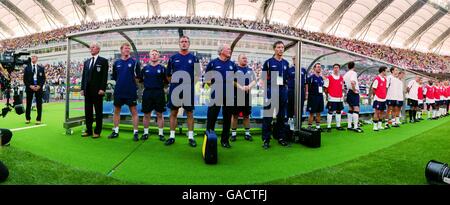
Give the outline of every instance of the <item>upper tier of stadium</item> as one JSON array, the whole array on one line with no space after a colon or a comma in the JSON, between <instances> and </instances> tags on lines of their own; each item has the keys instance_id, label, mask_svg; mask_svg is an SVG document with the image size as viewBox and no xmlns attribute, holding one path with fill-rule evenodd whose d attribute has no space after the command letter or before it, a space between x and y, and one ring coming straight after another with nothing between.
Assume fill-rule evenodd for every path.
<instances>
[{"instance_id":1,"label":"upper tier of stadium","mask_svg":"<svg viewBox=\"0 0 450 205\"><path fill-rule=\"evenodd\" d=\"M342 48L392 63L406 68L433 73L448 73L450 69L450 28L449 1L429 0L346 0L338 1L316 0L191 0L183 1L133 0L129 1L113 0L99 0L88 3L84 0L33 0L1 0L0 5L0 34L2 47L25 48L56 41L65 40L65 34L74 32L127 25L158 24L176 23L181 24L205 24L254 29L296 36Z\"/></svg>"}]
</instances>

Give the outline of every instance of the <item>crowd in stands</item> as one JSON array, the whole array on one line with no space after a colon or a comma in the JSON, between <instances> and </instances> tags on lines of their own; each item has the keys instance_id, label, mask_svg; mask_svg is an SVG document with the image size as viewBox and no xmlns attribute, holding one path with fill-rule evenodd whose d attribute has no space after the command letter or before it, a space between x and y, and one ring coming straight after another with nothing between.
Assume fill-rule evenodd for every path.
<instances>
[{"instance_id":1,"label":"crowd in stands","mask_svg":"<svg viewBox=\"0 0 450 205\"><path fill-rule=\"evenodd\" d=\"M363 41L338 37L322 33L315 32L311 32L281 24L269 24L250 20L234 19L215 17L203 17L167 16L163 17L157 16L152 17L146 17L126 19L121 19L107 20L103 22L91 22L45 32L33 34L28 36L10 39L1 41L0 45L4 48L11 46L15 48L22 48L31 47L52 42L57 42L65 39L65 34L83 31L122 26L153 24L189 24L212 25L250 29L276 33L299 37L341 48L392 63L404 68L432 73L450 73L450 56L444 56L431 53L425 53L417 51L405 49L395 48L385 45L371 43Z\"/></svg>"}]
</instances>

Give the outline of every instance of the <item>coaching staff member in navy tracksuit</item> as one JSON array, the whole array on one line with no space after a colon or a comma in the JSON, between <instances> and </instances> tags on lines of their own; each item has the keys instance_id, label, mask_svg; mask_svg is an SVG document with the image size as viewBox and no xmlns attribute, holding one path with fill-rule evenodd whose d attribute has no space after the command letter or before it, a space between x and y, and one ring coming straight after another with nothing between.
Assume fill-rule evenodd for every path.
<instances>
[{"instance_id":1,"label":"coaching staff member in navy tracksuit","mask_svg":"<svg viewBox=\"0 0 450 205\"><path fill-rule=\"evenodd\" d=\"M271 74L272 72L277 74L277 78L276 81L278 88L279 103L277 109L276 124L278 132L277 135L279 144L283 146L289 145L285 139L285 130L284 121L286 113L287 103L287 81L288 77L287 70L288 72L289 63L283 57L284 49L285 47L283 41L278 41L273 44L274 53L273 57L265 61L263 65L262 71L266 72L267 94L266 98L271 98L272 93L271 88ZM262 132L263 148L268 150L272 131L272 119L273 121L272 113L267 113L269 106L275 106L272 104L265 107L264 110L264 115L263 119ZM267 114L271 117L265 115Z\"/></svg>"},{"instance_id":2,"label":"coaching staff member in navy tracksuit","mask_svg":"<svg viewBox=\"0 0 450 205\"><path fill-rule=\"evenodd\" d=\"M93 42L90 46L91 58L85 61L84 64L82 76L81 91L81 95L85 96L85 115L86 131L81 136L86 137L93 135L93 138L99 138L102 130L103 114L103 97L105 94L107 83L108 73L108 69L109 65L108 60L104 58L99 56L100 48L99 44ZM93 107L95 110L96 115L95 119L96 125L94 132L92 132L93 116Z\"/></svg>"},{"instance_id":3,"label":"coaching staff member in navy tracksuit","mask_svg":"<svg viewBox=\"0 0 450 205\"><path fill-rule=\"evenodd\" d=\"M167 82L165 71L165 67L159 63L160 54L158 50L150 50L150 60L149 64L144 67L141 71L141 76L142 76L145 89L143 93L142 100L142 111L144 114L143 124L144 126L144 133L141 138L141 140L147 140L149 136L149 125L152 111L156 110L157 122L159 130L158 136L160 141L165 141L164 137L163 132L164 123L163 112L166 111L166 107L164 87Z\"/></svg>"},{"instance_id":4,"label":"coaching staff member in navy tracksuit","mask_svg":"<svg viewBox=\"0 0 450 205\"><path fill-rule=\"evenodd\" d=\"M225 44L218 48L219 57L211 61L207 66L205 71L207 75L211 75L210 71L214 71L218 72L222 76L211 76L211 78L217 77L222 78L223 83L222 87L223 101L208 107L207 116L207 130L214 130L220 109L222 109L223 119L223 126L221 138L221 143L222 147L227 148L231 148L229 141L229 136L231 124L231 117L234 110L234 105L227 105L226 101L227 97L233 99L234 103L234 96L226 96L227 84L232 83L234 84L234 80L227 79L227 72L236 72L236 67L235 63L230 60L231 56L231 49L229 45ZM211 92L211 98L217 99L215 91ZM215 83L216 79L212 79L208 84Z\"/></svg>"},{"instance_id":5,"label":"coaching staff member in navy tracksuit","mask_svg":"<svg viewBox=\"0 0 450 205\"><path fill-rule=\"evenodd\" d=\"M114 92L114 115L113 119L114 123L113 133L107 138L111 139L119 137L119 127L121 107L124 105L128 105L130 109L132 117L133 127L133 141L139 141L138 130L138 115L136 106L137 104L137 89L138 91L137 83L141 80L140 75L140 64L138 60L133 59L130 55L131 47L129 43L123 43L120 48L121 58L116 60L113 65L112 76L112 80L116 81Z\"/></svg>"},{"instance_id":6,"label":"coaching staff member in navy tracksuit","mask_svg":"<svg viewBox=\"0 0 450 205\"><path fill-rule=\"evenodd\" d=\"M321 73L322 71L321 64L317 62L314 66L314 72L307 80L306 86L307 94L306 92L307 104L307 110L309 113L308 128L311 128L315 117L316 123L316 128L321 132L320 124L320 120L321 114L324 110L324 103L323 92L324 78Z\"/></svg>"},{"instance_id":7,"label":"coaching staff member in navy tracksuit","mask_svg":"<svg viewBox=\"0 0 450 205\"><path fill-rule=\"evenodd\" d=\"M36 124L41 124L42 108L43 86L45 84L46 78L44 67L37 65L38 56L33 55L31 58L31 64L27 65L27 66L24 70L23 80L26 87L26 124L29 124L31 119L31 109L33 97L34 95L36 98L36 103L37 111Z\"/></svg>"}]
</instances>

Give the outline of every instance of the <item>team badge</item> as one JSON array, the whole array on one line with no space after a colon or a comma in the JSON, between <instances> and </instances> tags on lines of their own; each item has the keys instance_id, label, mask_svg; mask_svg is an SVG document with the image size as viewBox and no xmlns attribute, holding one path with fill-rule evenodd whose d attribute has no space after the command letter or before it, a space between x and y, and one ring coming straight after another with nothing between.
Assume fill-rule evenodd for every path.
<instances>
[{"instance_id":1,"label":"team badge","mask_svg":"<svg viewBox=\"0 0 450 205\"><path fill-rule=\"evenodd\" d=\"M192 62L191 58L190 60L189 58L188 63L191 64Z\"/></svg>"},{"instance_id":2,"label":"team badge","mask_svg":"<svg viewBox=\"0 0 450 205\"><path fill-rule=\"evenodd\" d=\"M231 70L234 68L230 65L229 68Z\"/></svg>"},{"instance_id":3,"label":"team badge","mask_svg":"<svg viewBox=\"0 0 450 205\"><path fill-rule=\"evenodd\" d=\"M157 73L161 73L161 70L159 69L158 68Z\"/></svg>"},{"instance_id":4,"label":"team badge","mask_svg":"<svg viewBox=\"0 0 450 205\"><path fill-rule=\"evenodd\" d=\"M284 70L288 69L286 68L288 67L284 66Z\"/></svg>"},{"instance_id":5,"label":"team badge","mask_svg":"<svg viewBox=\"0 0 450 205\"><path fill-rule=\"evenodd\" d=\"M97 72L100 72L101 69L102 68L98 66L97 68Z\"/></svg>"},{"instance_id":6,"label":"team badge","mask_svg":"<svg viewBox=\"0 0 450 205\"><path fill-rule=\"evenodd\" d=\"M130 63L129 62L128 67L131 67L133 65Z\"/></svg>"}]
</instances>

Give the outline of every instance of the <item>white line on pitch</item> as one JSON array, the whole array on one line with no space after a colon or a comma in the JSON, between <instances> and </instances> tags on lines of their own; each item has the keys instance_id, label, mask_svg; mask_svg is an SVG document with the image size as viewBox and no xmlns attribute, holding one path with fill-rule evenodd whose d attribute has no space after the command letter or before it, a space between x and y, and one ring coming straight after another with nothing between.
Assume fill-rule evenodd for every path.
<instances>
[{"instance_id":1,"label":"white line on pitch","mask_svg":"<svg viewBox=\"0 0 450 205\"><path fill-rule=\"evenodd\" d=\"M47 126L46 124L40 124L42 125L37 125L26 127L11 129L9 130L13 131L17 131L29 129L36 128L40 127Z\"/></svg>"}]
</instances>

